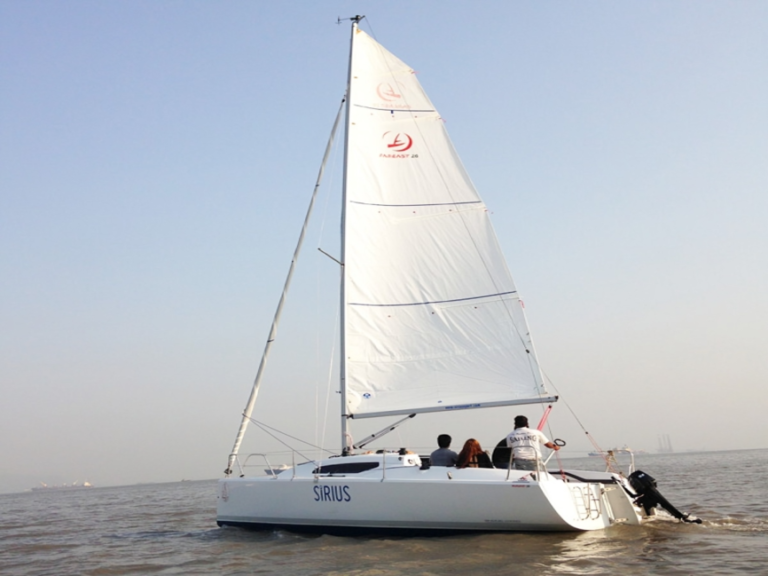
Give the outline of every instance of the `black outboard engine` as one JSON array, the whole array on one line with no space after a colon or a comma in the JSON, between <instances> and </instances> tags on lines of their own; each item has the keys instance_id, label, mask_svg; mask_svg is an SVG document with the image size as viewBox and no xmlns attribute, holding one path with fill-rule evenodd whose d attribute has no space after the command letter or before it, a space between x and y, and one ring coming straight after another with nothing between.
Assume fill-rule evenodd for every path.
<instances>
[{"instance_id":1,"label":"black outboard engine","mask_svg":"<svg viewBox=\"0 0 768 576\"><path fill-rule=\"evenodd\" d=\"M661 506L676 518L685 522L701 524L701 519L692 516L681 512L667 501L660 493L657 489L657 483L655 479L649 475L639 470L638 470L629 475L628 479L634 491L636 492L635 503L643 507L647 515L653 514L653 509L657 506Z\"/></svg>"}]
</instances>

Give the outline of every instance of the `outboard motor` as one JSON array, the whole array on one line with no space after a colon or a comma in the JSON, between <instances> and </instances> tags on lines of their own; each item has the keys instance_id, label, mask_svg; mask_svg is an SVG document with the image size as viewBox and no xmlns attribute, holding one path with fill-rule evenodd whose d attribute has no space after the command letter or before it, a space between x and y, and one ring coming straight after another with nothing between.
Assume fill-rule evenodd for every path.
<instances>
[{"instance_id":1,"label":"outboard motor","mask_svg":"<svg viewBox=\"0 0 768 576\"><path fill-rule=\"evenodd\" d=\"M649 475L639 470L637 470L628 476L629 482L636 494L635 503L643 507L647 515L651 515L656 506L661 506L676 518L685 522L701 524L701 519L692 516L681 512L667 501L665 497L661 495L657 488L657 483L655 479Z\"/></svg>"}]
</instances>

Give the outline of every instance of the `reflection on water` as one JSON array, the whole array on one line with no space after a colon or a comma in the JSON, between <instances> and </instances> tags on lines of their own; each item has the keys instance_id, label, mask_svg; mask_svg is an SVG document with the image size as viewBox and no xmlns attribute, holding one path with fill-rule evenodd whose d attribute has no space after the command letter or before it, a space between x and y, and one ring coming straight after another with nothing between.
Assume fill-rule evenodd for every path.
<instances>
[{"instance_id":1,"label":"reflection on water","mask_svg":"<svg viewBox=\"0 0 768 576\"><path fill-rule=\"evenodd\" d=\"M215 481L96 489L70 493L30 493L0 496L0 564L3 576L86 575L328 574L366 576L462 574L600 575L762 574L767 561L768 501L765 496L765 480L768 469L768 450L719 453L637 456L637 466L659 480L659 490L676 506L703 518L703 525L681 524L665 513L640 527L618 526L599 532L542 534L485 534L422 538L347 538L276 531L255 532L215 526ZM586 458L566 461L568 467L601 470L601 460Z\"/></svg>"}]
</instances>

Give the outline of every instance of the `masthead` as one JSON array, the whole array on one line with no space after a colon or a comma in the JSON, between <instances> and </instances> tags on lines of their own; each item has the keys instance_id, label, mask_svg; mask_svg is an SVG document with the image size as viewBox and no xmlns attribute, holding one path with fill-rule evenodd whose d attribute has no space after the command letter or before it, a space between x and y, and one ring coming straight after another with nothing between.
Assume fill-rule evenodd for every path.
<instances>
[{"instance_id":1,"label":"masthead","mask_svg":"<svg viewBox=\"0 0 768 576\"><path fill-rule=\"evenodd\" d=\"M360 22L361 20L365 18L365 15L355 15L357 16L346 18L337 17L337 24L339 24L344 21L351 21L355 23L356 24Z\"/></svg>"}]
</instances>

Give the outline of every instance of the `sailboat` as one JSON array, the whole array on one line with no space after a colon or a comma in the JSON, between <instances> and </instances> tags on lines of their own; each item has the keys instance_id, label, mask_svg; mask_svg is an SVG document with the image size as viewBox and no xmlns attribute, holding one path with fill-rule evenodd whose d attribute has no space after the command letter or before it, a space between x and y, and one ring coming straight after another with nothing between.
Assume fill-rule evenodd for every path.
<instances>
[{"instance_id":1,"label":"sailboat","mask_svg":"<svg viewBox=\"0 0 768 576\"><path fill-rule=\"evenodd\" d=\"M423 413L445 413L446 418L459 411L529 404L548 405L559 399L547 390L519 296L492 227L489 214L454 149L440 115L420 85L414 70L358 27L361 16L352 20L348 77L343 114L345 127L340 268L340 341L341 443L337 456L299 462L262 476L246 474L238 453L251 416L306 226L306 221L225 472L218 485L217 524L264 529L285 528L328 532L499 531L579 531L603 529L618 523L637 525L651 512L636 501L643 494L621 474L562 470L550 473L542 461L534 471L516 470L505 463L496 468L464 468L429 466L428 458L404 449L371 451L364 447L398 425ZM353 421L367 418L399 419L357 444L349 431Z\"/></svg>"}]
</instances>

